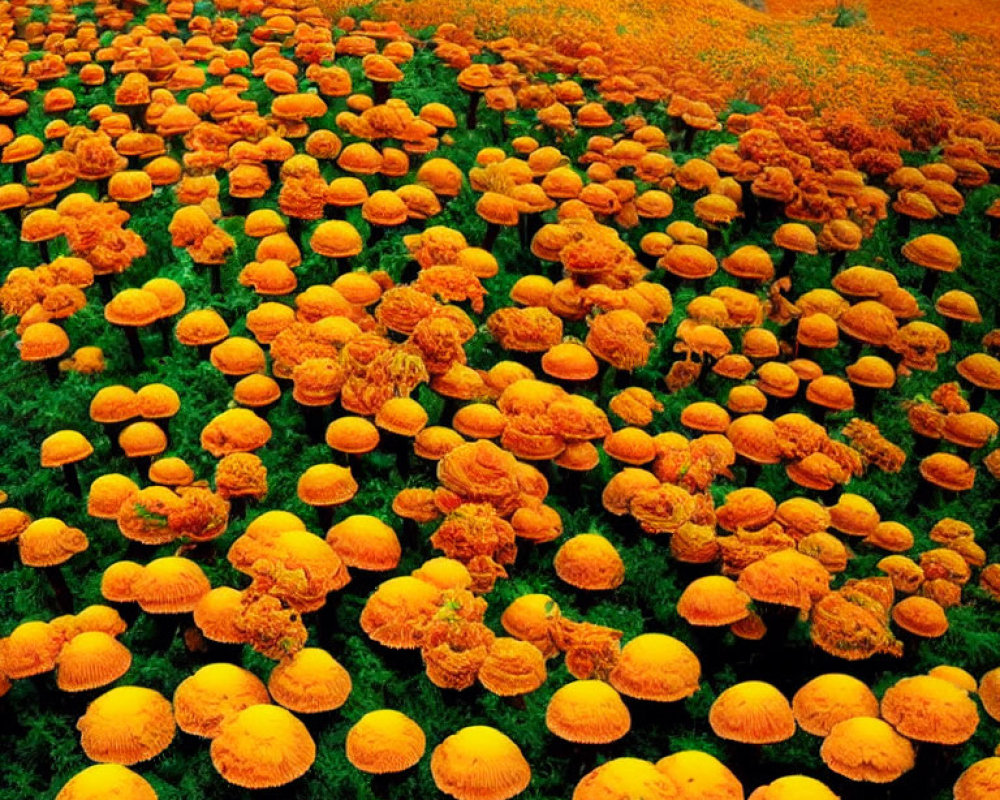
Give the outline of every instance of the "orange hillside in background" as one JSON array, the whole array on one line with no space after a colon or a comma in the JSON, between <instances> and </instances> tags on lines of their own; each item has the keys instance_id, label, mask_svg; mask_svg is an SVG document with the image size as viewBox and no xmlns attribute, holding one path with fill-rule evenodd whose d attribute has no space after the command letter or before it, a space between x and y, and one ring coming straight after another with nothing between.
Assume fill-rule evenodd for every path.
<instances>
[{"instance_id":1,"label":"orange hillside in background","mask_svg":"<svg viewBox=\"0 0 1000 800\"><path fill-rule=\"evenodd\" d=\"M766 14L732 0L663 0L649 4L626 0L542 0L528 4L520 0L382 0L374 5L375 16L394 19L417 29L450 21L488 38L509 35L528 42L557 42L570 48L591 39L622 60L688 72L717 84L719 97L738 97L762 104L771 102L808 114L810 105L821 114L851 107L872 122L892 122L894 101L933 93L945 107L953 103L964 110L995 116L1000 105L1000 65L995 56L1000 39L1000 4L989 0L878 0L867 7L849 1L847 18L848 27L836 27L837 10L835 0L766 0ZM324 0L323 7L335 17L351 5L341 0Z\"/></svg>"},{"instance_id":2,"label":"orange hillside in background","mask_svg":"<svg viewBox=\"0 0 1000 800\"><path fill-rule=\"evenodd\" d=\"M870 25L877 30L893 36L904 36L922 30L926 33L929 29L928 21L932 21L937 28L960 33L994 37L1000 34L1000 4L986 0L875 0L869 4L847 4L849 8L863 7ZM833 0L766 0L766 8L769 15L784 21L800 21L814 18L818 15L834 13L836 4Z\"/></svg>"}]
</instances>

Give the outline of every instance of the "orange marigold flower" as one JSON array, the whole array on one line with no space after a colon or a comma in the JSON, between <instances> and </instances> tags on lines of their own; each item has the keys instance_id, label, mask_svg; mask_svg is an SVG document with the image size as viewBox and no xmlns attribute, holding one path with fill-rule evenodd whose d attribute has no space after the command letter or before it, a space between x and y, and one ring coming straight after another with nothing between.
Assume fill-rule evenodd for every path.
<instances>
[{"instance_id":1,"label":"orange marigold flower","mask_svg":"<svg viewBox=\"0 0 1000 800\"><path fill-rule=\"evenodd\" d=\"M856 593L849 596L836 592L827 595L816 603L811 614L810 634L813 642L827 653L848 660L862 660L883 652L899 657L902 653L902 645L893 637L883 616L884 611L876 602Z\"/></svg>"},{"instance_id":2,"label":"orange marigold flower","mask_svg":"<svg viewBox=\"0 0 1000 800\"><path fill-rule=\"evenodd\" d=\"M466 360L461 332L452 320L446 317L430 316L418 322L411 336L411 341L419 350L428 372L432 375L443 375L455 364L464 364Z\"/></svg>"},{"instance_id":3,"label":"orange marigold flower","mask_svg":"<svg viewBox=\"0 0 1000 800\"><path fill-rule=\"evenodd\" d=\"M630 371L646 364L654 343L654 337L641 318L632 310L622 309L599 314L590 321L590 327L586 340L586 345L594 355L618 369Z\"/></svg>"},{"instance_id":4,"label":"orange marigold flower","mask_svg":"<svg viewBox=\"0 0 1000 800\"><path fill-rule=\"evenodd\" d=\"M960 385L956 382L950 382L939 385L931 394L931 400L939 406L945 411L951 413L962 413L970 411L970 405L962 393Z\"/></svg>"},{"instance_id":5,"label":"orange marigold flower","mask_svg":"<svg viewBox=\"0 0 1000 800\"><path fill-rule=\"evenodd\" d=\"M530 307L526 308L506 307L491 314L487 321L488 330L503 348L523 352L543 352L561 341L563 334L562 320L545 307Z\"/></svg>"},{"instance_id":6,"label":"orange marigold flower","mask_svg":"<svg viewBox=\"0 0 1000 800\"><path fill-rule=\"evenodd\" d=\"M478 278L461 266L435 265L421 270L413 288L447 302L469 301L474 312L481 313L484 307L484 298L487 293Z\"/></svg>"},{"instance_id":7,"label":"orange marigold flower","mask_svg":"<svg viewBox=\"0 0 1000 800\"><path fill-rule=\"evenodd\" d=\"M236 497L250 497L260 501L268 492L267 470L258 456L251 453L234 453L221 458L216 467L215 476L216 489L219 495L226 500Z\"/></svg>"},{"instance_id":8,"label":"orange marigold flower","mask_svg":"<svg viewBox=\"0 0 1000 800\"><path fill-rule=\"evenodd\" d=\"M554 617L549 620L551 638L558 649L565 653L567 668L574 677L581 680L595 679L606 680L617 663L620 655L620 641L624 632L615 629L586 622L577 622L561 617Z\"/></svg>"},{"instance_id":9,"label":"orange marigold flower","mask_svg":"<svg viewBox=\"0 0 1000 800\"><path fill-rule=\"evenodd\" d=\"M882 436L877 426L872 423L854 417L844 428L843 432L850 440L853 447L870 463L874 464L885 472L897 473L901 470L906 458L905 452L900 448Z\"/></svg>"},{"instance_id":10,"label":"orange marigold flower","mask_svg":"<svg viewBox=\"0 0 1000 800\"><path fill-rule=\"evenodd\" d=\"M234 621L236 629L240 631L254 650L271 659L280 660L297 652L303 648L308 638L308 633L297 612L283 605L282 601L274 596L247 591L244 595L240 610Z\"/></svg>"},{"instance_id":11,"label":"orange marigold flower","mask_svg":"<svg viewBox=\"0 0 1000 800\"><path fill-rule=\"evenodd\" d=\"M228 501L206 487L198 486L183 486L176 490L182 502L168 510L167 517L168 526L179 536L184 536L193 541L202 542L217 538L224 533L227 527L230 507Z\"/></svg>"},{"instance_id":12,"label":"orange marigold flower","mask_svg":"<svg viewBox=\"0 0 1000 800\"><path fill-rule=\"evenodd\" d=\"M501 514L511 513L516 507L521 489L518 480L518 463L514 456L491 442L481 440L454 448L438 462L437 475L443 486L470 503L489 503Z\"/></svg>"},{"instance_id":13,"label":"orange marigold flower","mask_svg":"<svg viewBox=\"0 0 1000 800\"><path fill-rule=\"evenodd\" d=\"M640 490L631 500L629 504L630 513L638 520L644 531L654 534L674 532L691 519L695 506L695 499L686 490L665 482L658 487Z\"/></svg>"},{"instance_id":14,"label":"orange marigold flower","mask_svg":"<svg viewBox=\"0 0 1000 800\"><path fill-rule=\"evenodd\" d=\"M488 556L500 563L512 563L516 554L515 531L508 522L498 515L494 507L485 503L465 503L456 508L437 529L431 538L431 544L449 557L466 562L478 556Z\"/></svg>"},{"instance_id":15,"label":"orange marigold flower","mask_svg":"<svg viewBox=\"0 0 1000 800\"><path fill-rule=\"evenodd\" d=\"M667 390L671 393L676 393L693 384L697 379L701 373L702 365L689 359L674 361L665 378Z\"/></svg>"}]
</instances>

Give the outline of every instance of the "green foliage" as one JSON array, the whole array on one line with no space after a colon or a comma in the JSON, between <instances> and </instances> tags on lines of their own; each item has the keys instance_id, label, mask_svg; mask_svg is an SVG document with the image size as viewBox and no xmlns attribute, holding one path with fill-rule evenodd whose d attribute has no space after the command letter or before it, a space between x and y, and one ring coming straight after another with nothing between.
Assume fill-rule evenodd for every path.
<instances>
[{"instance_id":1,"label":"green foliage","mask_svg":"<svg viewBox=\"0 0 1000 800\"><path fill-rule=\"evenodd\" d=\"M833 28L849 28L858 27L867 23L867 9L862 5L848 5L842 0L838 4L832 24Z\"/></svg>"},{"instance_id":2,"label":"green foliage","mask_svg":"<svg viewBox=\"0 0 1000 800\"><path fill-rule=\"evenodd\" d=\"M763 110L760 105L741 99L736 99L729 102L726 115L733 113L750 114Z\"/></svg>"}]
</instances>

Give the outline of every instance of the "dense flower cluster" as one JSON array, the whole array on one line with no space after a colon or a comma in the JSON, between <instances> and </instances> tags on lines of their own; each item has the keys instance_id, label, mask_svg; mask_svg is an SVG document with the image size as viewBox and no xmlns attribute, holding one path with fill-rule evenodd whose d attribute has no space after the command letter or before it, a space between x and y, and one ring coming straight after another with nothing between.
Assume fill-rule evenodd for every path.
<instances>
[{"instance_id":1,"label":"dense flower cluster","mask_svg":"<svg viewBox=\"0 0 1000 800\"><path fill-rule=\"evenodd\" d=\"M957 35L913 29L896 0L860 17L775 0L771 18L728 0L705 0L653 15L632 5L377 2L378 21L297 0L53 3L0 5L0 225L11 245L0 280L0 347L15 388L0 397L10 415L0 477L0 591L11 589L0 646L0 691L29 743L13 756L51 749L59 800L114 796L156 799L154 786L128 767L143 763L162 785L175 782L174 728L205 739L221 784L194 769L189 780L208 798L239 788L348 795L371 775L400 772L400 793L505 800L523 792L576 798L835 798L862 782L976 799L996 795L1000 760L990 756L1000 704L994 619L1000 598L998 405L1000 370L993 255L1000 233L1000 122L977 114L998 99L993 58L998 33L982 20ZM24 706L64 716L74 705L47 701L53 692L97 692L77 724L86 770ZM619 741L631 752L664 752L659 763L624 756L581 771L586 748ZM703 748L666 753L671 745L705 736ZM801 729L823 740L780 747ZM970 765L960 778L932 759ZM491 722L454 731L459 716ZM417 768L433 735L429 771ZM349 768L323 750L343 747Z\"/></svg>"}]
</instances>

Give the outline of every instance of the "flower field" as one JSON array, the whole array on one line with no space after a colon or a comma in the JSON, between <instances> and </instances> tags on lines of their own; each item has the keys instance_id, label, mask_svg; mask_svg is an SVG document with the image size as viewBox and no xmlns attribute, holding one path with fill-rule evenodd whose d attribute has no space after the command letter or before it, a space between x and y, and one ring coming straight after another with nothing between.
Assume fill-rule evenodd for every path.
<instances>
[{"instance_id":1,"label":"flower field","mask_svg":"<svg viewBox=\"0 0 1000 800\"><path fill-rule=\"evenodd\" d=\"M547 0L532 4L484 0L445 2L441 0L382 0L372 7L382 16L419 29L445 20L483 29L496 36L510 34L548 43L600 41L606 52L627 63L649 65L692 74L726 100L739 96L760 104L777 103L796 112L829 116L839 111L852 111L866 120L887 124L898 118L952 113L955 108L993 115L1000 102L1000 69L994 56L1000 39L1000 8L987 0L882 0L870 3L828 0L767 0L742 4L736 0L701 0L695 3L665 2L651 5L621 0ZM329 1L330 13L339 14L344 5ZM767 14L747 7L764 4Z\"/></svg>"},{"instance_id":2,"label":"flower field","mask_svg":"<svg viewBox=\"0 0 1000 800\"><path fill-rule=\"evenodd\" d=\"M598 800L996 800L1000 795L1000 270L1000 140L996 8L940 0L847 7L773 0L763 12L726 0L705 0L656 13L636 4L377 3L364 7L276 0L120 0L100 3L15 2L0 7L0 621L0 800L451 797Z\"/></svg>"}]
</instances>

